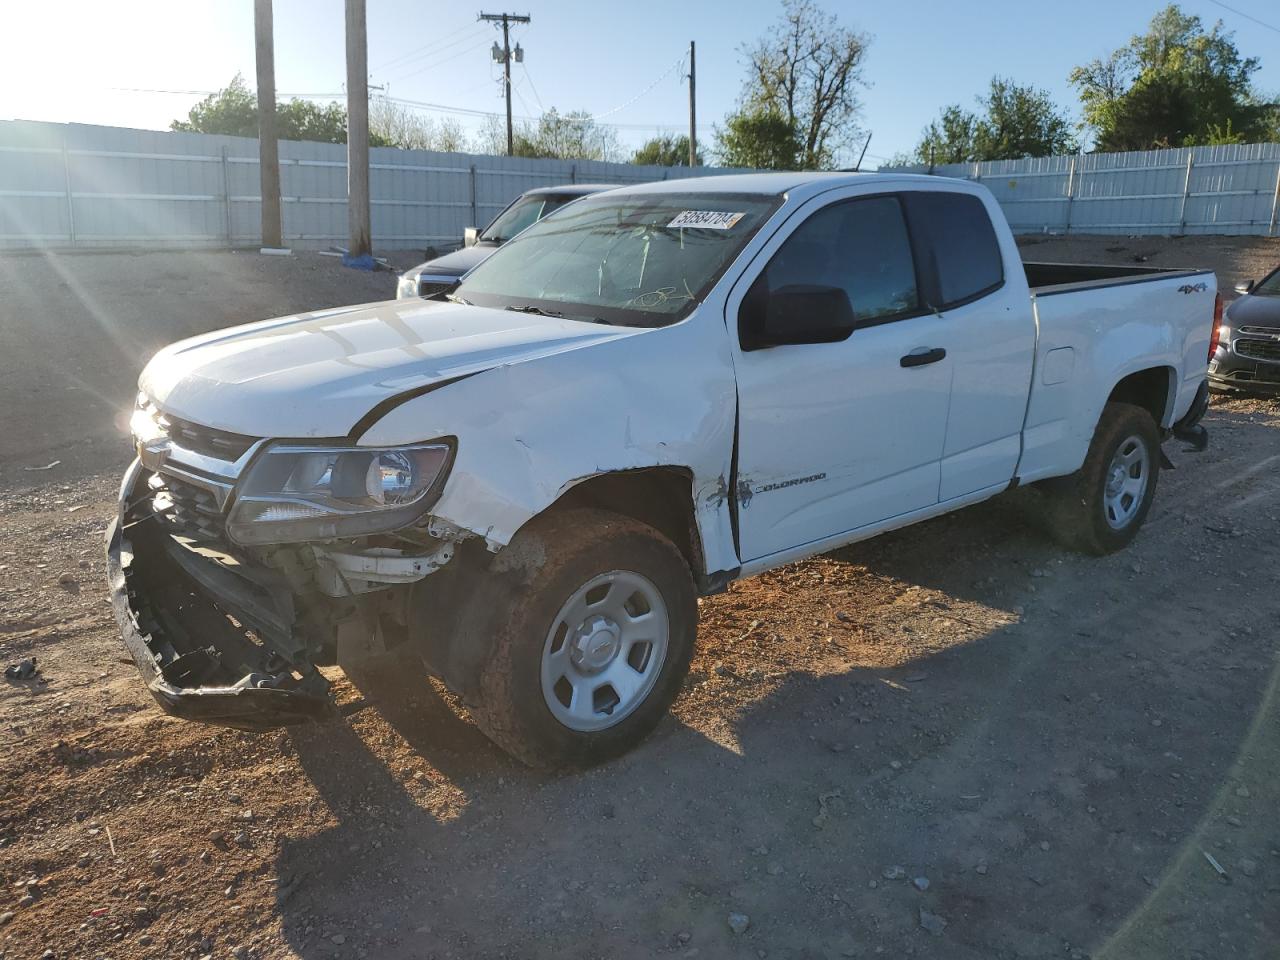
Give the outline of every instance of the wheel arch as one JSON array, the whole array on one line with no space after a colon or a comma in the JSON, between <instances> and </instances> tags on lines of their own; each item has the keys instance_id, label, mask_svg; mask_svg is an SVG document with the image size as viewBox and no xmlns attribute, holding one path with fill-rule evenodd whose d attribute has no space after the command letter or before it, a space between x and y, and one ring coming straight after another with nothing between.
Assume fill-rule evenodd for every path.
<instances>
[{"instance_id":1,"label":"wheel arch","mask_svg":"<svg viewBox=\"0 0 1280 960\"><path fill-rule=\"evenodd\" d=\"M1175 369L1168 365L1157 365L1130 372L1118 380L1107 397L1107 403L1120 402L1137 406L1148 411L1157 425L1162 429L1170 426L1176 398L1177 375Z\"/></svg>"},{"instance_id":2,"label":"wheel arch","mask_svg":"<svg viewBox=\"0 0 1280 960\"><path fill-rule=\"evenodd\" d=\"M490 590L516 589L502 570L503 550L492 554L478 538L463 542L454 561L416 585L410 633L431 670L466 699L476 693L481 669L492 648L493 635L487 623L487 604L468 601L481 582ZM648 525L669 539L687 562L699 595L721 591L737 571L722 571L708 577L694 499L694 474L691 468L677 466L653 466L599 472L570 482L546 508L529 518L513 535L513 541L528 525L557 513L585 508L606 510Z\"/></svg>"},{"instance_id":3,"label":"wheel arch","mask_svg":"<svg viewBox=\"0 0 1280 960\"><path fill-rule=\"evenodd\" d=\"M700 592L704 592L707 568L695 507L693 470L687 467L667 465L606 471L578 479L569 484L544 513L587 507L611 511L649 525L672 541L686 561Z\"/></svg>"}]
</instances>

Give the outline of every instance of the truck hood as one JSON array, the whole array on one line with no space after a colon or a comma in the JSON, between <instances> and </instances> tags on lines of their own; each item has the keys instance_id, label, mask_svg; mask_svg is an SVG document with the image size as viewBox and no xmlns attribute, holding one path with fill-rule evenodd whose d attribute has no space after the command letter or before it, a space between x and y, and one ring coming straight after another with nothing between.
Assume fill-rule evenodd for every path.
<instances>
[{"instance_id":1,"label":"truck hood","mask_svg":"<svg viewBox=\"0 0 1280 960\"><path fill-rule=\"evenodd\" d=\"M139 389L168 414L207 426L255 437L309 438L345 436L378 403L438 382L642 332L640 328L615 327L439 301L405 300L348 307L275 319L218 331L169 345L154 356L140 375Z\"/></svg>"},{"instance_id":2,"label":"truck hood","mask_svg":"<svg viewBox=\"0 0 1280 960\"><path fill-rule=\"evenodd\" d=\"M1227 322L1234 329L1244 326L1255 326L1273 328L1280 333L1280 297L1252 295L1243 296L1231 303L1227 311Z\"/></svg>"},{"instance_id":3,"label":"truck hood","mask_svg":"<svg viewBox=\"0 0 1280 960\"><path fill-rule=\"evenodd\" d=\"M461 276L486 259L499 249L499 244L483 243L460 249L451 253L420 264L407 272L416 275Z\"/></svg>"}]
</instances>

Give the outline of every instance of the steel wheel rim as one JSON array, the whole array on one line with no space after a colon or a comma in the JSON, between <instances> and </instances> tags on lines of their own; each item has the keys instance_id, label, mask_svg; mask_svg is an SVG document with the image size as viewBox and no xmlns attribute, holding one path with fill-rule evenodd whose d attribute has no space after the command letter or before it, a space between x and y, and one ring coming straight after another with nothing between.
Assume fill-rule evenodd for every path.
<instances>
[{"instance_id":1,"label":"steel wheel rim","mask_svg":"<svg viewBox=\"0 0 1280 960\"><path fill-rule=\"evenodd\" d=\"M597 732L618 724L638 708L653 690L665 660L669 643L669 616L660 591L648 578L632 571L614 571L600 574L579 587L561 607L548 630L541 659L541 687L546 705L558 722L576 732Z\"/></svg>"},{"instance_id":2,"label":"steel wheel rim","mask_svg":"<svg viewBox=\"0 0 1280 960\"><path fill-rule=\"evenodd\" d=\"M1103 506L1105 519L1111 528L1117 530L1123 529L1131 523L1141 508L1150 478L1151 465L1150 454L1146 444L1139 435L1131 435L1123 440L1118 446L1106 473L1104 481Z\"/></svg>"}]
</instances>

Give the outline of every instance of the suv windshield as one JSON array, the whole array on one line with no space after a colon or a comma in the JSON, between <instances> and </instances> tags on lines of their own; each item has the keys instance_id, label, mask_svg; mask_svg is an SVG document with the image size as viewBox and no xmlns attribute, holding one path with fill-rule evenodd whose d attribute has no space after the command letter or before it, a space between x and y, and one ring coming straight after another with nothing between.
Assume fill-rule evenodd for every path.
<instances>
[{"instance_id":1,"label":"suv windshield","mask_svg":"<svg viewBox=\"0 0 1280 960\"><path fill-rule=\"evenodd\" d=\"M588 197L526 229L515 241L475 268L456 291L458 296L474 304L628 325L661 326L683 318L710 289L737 254L782 201L777 195L712 193L641 194Z\"/></svg>"},{"instance_id":2,"label":"suv windshield","mask_svg":"<svg viewBox=\"0 0 1280 960\"><path fill-rule=\"evenodd\" d=\"M1280 297L1280 268L1269 275L1256 284L1251 293L1255 295Z\"/></svg>"},{"instance_id":3,"label":"suv windshield","mask_svg":"<svg viewBox=\"0 0 1280 960\"><path fill-rule=\"evenodd\" d=\"M548 214L577 198L572 196L554 195L536 195L521 198L501 213L479 236L480 241L501 244L512 238L529 226Z\"/></svg>"}]
</instances>

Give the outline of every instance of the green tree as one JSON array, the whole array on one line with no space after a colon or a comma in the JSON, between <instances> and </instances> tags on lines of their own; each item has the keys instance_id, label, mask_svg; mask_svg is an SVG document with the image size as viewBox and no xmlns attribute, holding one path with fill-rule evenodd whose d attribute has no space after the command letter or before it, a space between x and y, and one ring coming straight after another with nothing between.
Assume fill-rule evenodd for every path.
<instances>
[{"instance_id":1,"label":"green tree","mask_svg":"<svg viewBox=\"0 0 1280 960\"><path fill-rule=\"evenodd\" d=\"M726 117L724 128L716 128L716 155L723 166L778 170L793 170L799 168L802 149L795 124L778 111L759 108L744 108Z\"/></svg>"},{"instance_id":2,"label":"green tree","mask_svg":"<svg viewBox=\"0 0 1280 960\"><path fill-rule=\"evenodd\" d=\"M173 131L205 133L257 138L258 134L258 115L256 95L248 88L241 74L237 73L227 87L201 100L190 109L187 120L174 120L170 126Z\"/></svg>"},{"instance_id":3,"label":"green tree","mask_svg":"<svg viewBox=\"0 0 1280 960\"><path fill-rule=\"evenodd\" d=\"M955 104L944 108L939 118L926 127L911 159L919 164L940 164L1046 156L1074 151L1075 147L1069 119L1052 101L1047 93L1030 86L1022 86L998 76L992 78L987 94L976 99L981 110L975 113Z\"/></svg>"},{"instance_id":4,"label":"green tree","mask_svg":"<svg viewBox=\"0 0 1280 960\"><path fill-rule=\"evenodd\" d=\"M466 131L456 119L444 118L438 121L417 111L410 107L385 97L375 97L370 100L369 121L371 142L376 136L385 145L406 149L462 152L467 149Z\"/></svg>"},{"instance_id":5,"label":"green tree","mask_svg":"<svg viewBox=\"0 0 1280 960\"><path fill-rule=\"evenodd\" d=\"M1098 150L1117 151L1204 144L1226 132L1247 142L1275 137L1280 108L1259 96L1251 81L1259 66L1258 58L1242 56L1231 33L1218 21L1207 31L1198 16L1184 14L1177 4L1170 4L1154 16L1146 33L1133 36L1128 44L1107 56L1074 69L1068 79L1079 91L1086 126L1091 130Z\"/></svg>"},{"instance_id":6,"label":"green tree","mask_svg":"<svg viewBox=\"0 0 1280 960\"><path fill-rule=\"evenodd\" d=\"M926 127L912 157L907 162L933 165L965 162L974 159L974 141L977 118L973 112L965 110L958 105L951 105L943 109L939 118Z\"/></svg>"},{"instance_id":7,"label":"green tree","mask_svg":"<svg viewBox=\"0 0 1280 960\"><path fill-rule=\"evenodd\" d=\"M764 125L762 119L778 116L793 129L798 148L794 166L809 170L834 166L838 154L860 138L857 121L861 106L856 92L864 83L862 65L870 38L847 27L813 0L785 0L778 27L751 47L744 48L749 67L738 113L740 131L755 124L764 132L778 134L782 128L772 119ZM775 140L764 152L774 154L781 141Z\"/></svg>"},{"instance_id":8,"label":"green tree","mask_svg":"<svg viewBox=\"0 0 1280 960\"><path fill-rule=\"evenodd\" d=\"M554 107L545 112L533 123L526 122L515 125L513 132L513 155L532 158L582 159L616 161L622 158L623 150L614 129L598 122L584 110L562 114ZM501 118L492 115L479 135L477 146L484 152L499 155L506 154L506 130Z\"/></svg>"},{"instance_id":9,"label":"green tree","mask_svg":"<svg viewBox=\"0 0 1280 960\"><path fill-rule=\"evenodd\" d=\"M633 155L630 162L639 165L687 166L689 161L689 140L687 136L666 134L652 138L644 143ZM700 150L696 156L697 165L702 165L704 161Z\"/></svg>"},{"instance_id":10,"label":"green tree","mask_svg":"<svg viewBox=\"0 0 1280 960\"><path fill-rule=\"evenodd\" d=\"M191 108L187 120L173 120L171 130L257 138L259 131L257 97L249 88L241 74L237 73L228 86L206 97ZM279 139L347 143L347 120L345 108L335 102L324 105L297 98L277 103L277 135ZM391 142L371 129L370 146L389 146Z\"/></svg>"}]
</instances>

